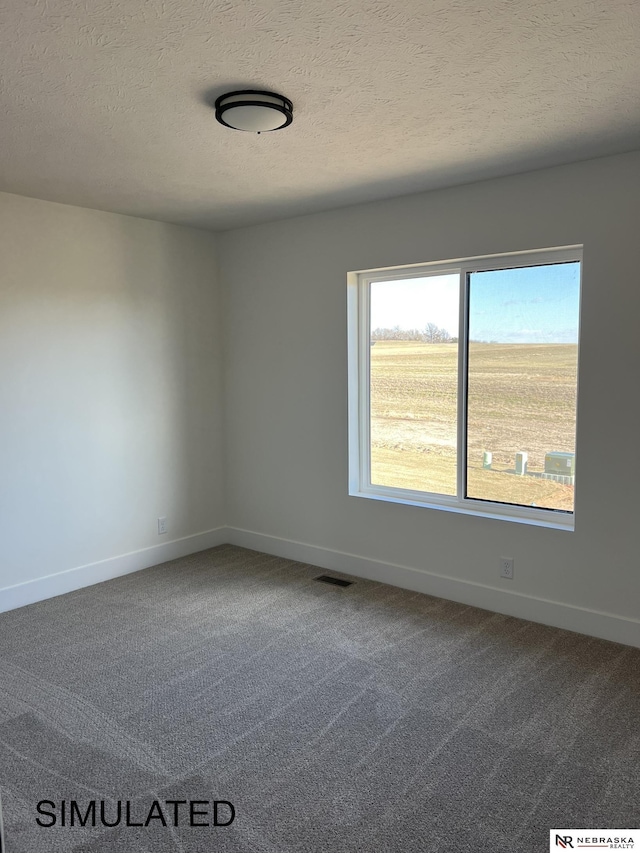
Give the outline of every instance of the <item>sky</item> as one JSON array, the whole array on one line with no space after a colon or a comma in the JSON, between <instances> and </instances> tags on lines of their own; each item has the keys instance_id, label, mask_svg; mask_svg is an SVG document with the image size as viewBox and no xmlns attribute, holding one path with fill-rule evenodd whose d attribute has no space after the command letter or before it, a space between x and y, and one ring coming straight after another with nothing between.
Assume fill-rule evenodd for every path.
<instances>
[{"instance_id":1,"label":"sky","mask_svg":"<svg viewBox=\"0 0 640 853\"><path fill-rule=\"evenodd\" d=\"M371 329L382 328L424 329L427 323L431 322L448 331L451 336L458 336L459 310L459 274L453 274L384 282L374 282L371 286Z\"/></svg>"},{"instance_id":2,"label":"sky","mask_svg":"<svg viewBox=\"0 0 640 853\"><path fill-rule=\"evenodd\" d=\"M470 339L503 343L578 343L579 291L580 270L577 262L532 267L471 273L470 290ZM423 329L429 321L446 330L454 337L458 336L458 301L459 275L453 274L387 282L374 282L371 286L371 328Z\"/></svg>"}]
</instances>

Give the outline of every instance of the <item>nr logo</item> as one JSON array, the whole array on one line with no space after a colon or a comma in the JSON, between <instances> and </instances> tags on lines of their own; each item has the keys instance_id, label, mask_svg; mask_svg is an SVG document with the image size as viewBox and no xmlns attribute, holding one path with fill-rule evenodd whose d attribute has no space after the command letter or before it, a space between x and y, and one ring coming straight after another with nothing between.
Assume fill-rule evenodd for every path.
<instances>
[{"instance_id":1,"label":"nr logo","mask_svg":"<svg viewBox=\"0 0 640 853\"><path fill-rule=\"evenodd\" d=\"M556 846L563 848L569 848L573 849L572 836L570 835L561 836L556 834L555 838L555 842Z\"/></svg>"}]
</instances>

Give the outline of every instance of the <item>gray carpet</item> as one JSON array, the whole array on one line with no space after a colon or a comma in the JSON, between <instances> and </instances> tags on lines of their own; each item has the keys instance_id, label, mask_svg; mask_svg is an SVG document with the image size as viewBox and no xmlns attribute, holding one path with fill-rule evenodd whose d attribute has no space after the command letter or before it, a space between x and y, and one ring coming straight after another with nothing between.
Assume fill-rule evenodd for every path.
<instances>
[{"instance_id":1,"label":"gray carpet","mask_svg":"<svg viewBox=\"0 0 640 853\"><path fill-rule=\"evenodd\" d=\"M640 819L640 651L363 580L343 590L313 581L319 569L230 546L224 546L0 616L0 779L8 853L158 853L379 853L547 851L549 827L638 827ZM85 809L90 801L131 801L132 819L167 800L229 800L237 812L229 827L162 826L157 818L147 827L60 826L60 800L76 800ZM55 802L56 826L39 827L35 804L44 799Z\"/></svg>"}]
</instances>

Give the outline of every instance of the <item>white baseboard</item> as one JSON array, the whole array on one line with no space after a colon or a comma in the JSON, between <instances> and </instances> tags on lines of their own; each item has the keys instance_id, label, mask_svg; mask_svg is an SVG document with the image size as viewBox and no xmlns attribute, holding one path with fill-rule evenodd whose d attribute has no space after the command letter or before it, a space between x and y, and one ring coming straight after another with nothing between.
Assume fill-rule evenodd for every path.
<instances>
[{"instance_id":1,"label":"white baseboard","mask_svg":"<svg viewBox=\"0 0 640 853\"><path fill-rule=\"evenodd\" d=\"M640 621L523 594L472 582L455 579L416 569L233 527L221 527L216 529L86 565L13 586L0 589L0 612L16 608L227 543L263 552L277 556L435 596L520 618L640 648Z\"/></svg>"},{"instance_id":2,"label":"white baseboard","mask_svg":"<svg viewBox=\"0 0 640 853\"><path fill-rule=\"evenodd\" d=\"M215 529L100 561L0 589L0 612L10 610L147 568L228 542L228 528L221 527Z\"/></svg>"},{"instance_id":3,"label":"white baseboard","mask_svg":"<svg viewBox=\"0 0 640 853\"><path fill-rule=\"evenodd\" d=\"M404 566L392 564L281 538L236 528L227 528L227 543L314 565L327 569L364 578L478 607L484 609L640 648L640 621L509 591L481 584L451 578Z\"/></svg>"}]
</instances>

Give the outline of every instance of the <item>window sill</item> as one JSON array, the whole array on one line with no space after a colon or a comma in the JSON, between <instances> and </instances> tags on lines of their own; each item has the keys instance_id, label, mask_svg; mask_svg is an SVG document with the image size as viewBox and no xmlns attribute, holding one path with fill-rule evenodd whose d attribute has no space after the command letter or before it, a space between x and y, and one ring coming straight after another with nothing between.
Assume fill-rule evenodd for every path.
<instances>
[{"instance_id":1,"label":"window sill","mask_svg":"<svg viewBox=\"0 0 640 853\"><path fill-rule=\"evenodd\" d=\"M476 501L468 498L462 501L455 497L439 496L406 490L381 487L376 486L375 489L357 488L350 488L349 495L374 500L419 507L503 521L513 522L551 529L574 532L575 526L575 514L560 511L507 505L488 501Z\"/></svg>"}]
</instances>

